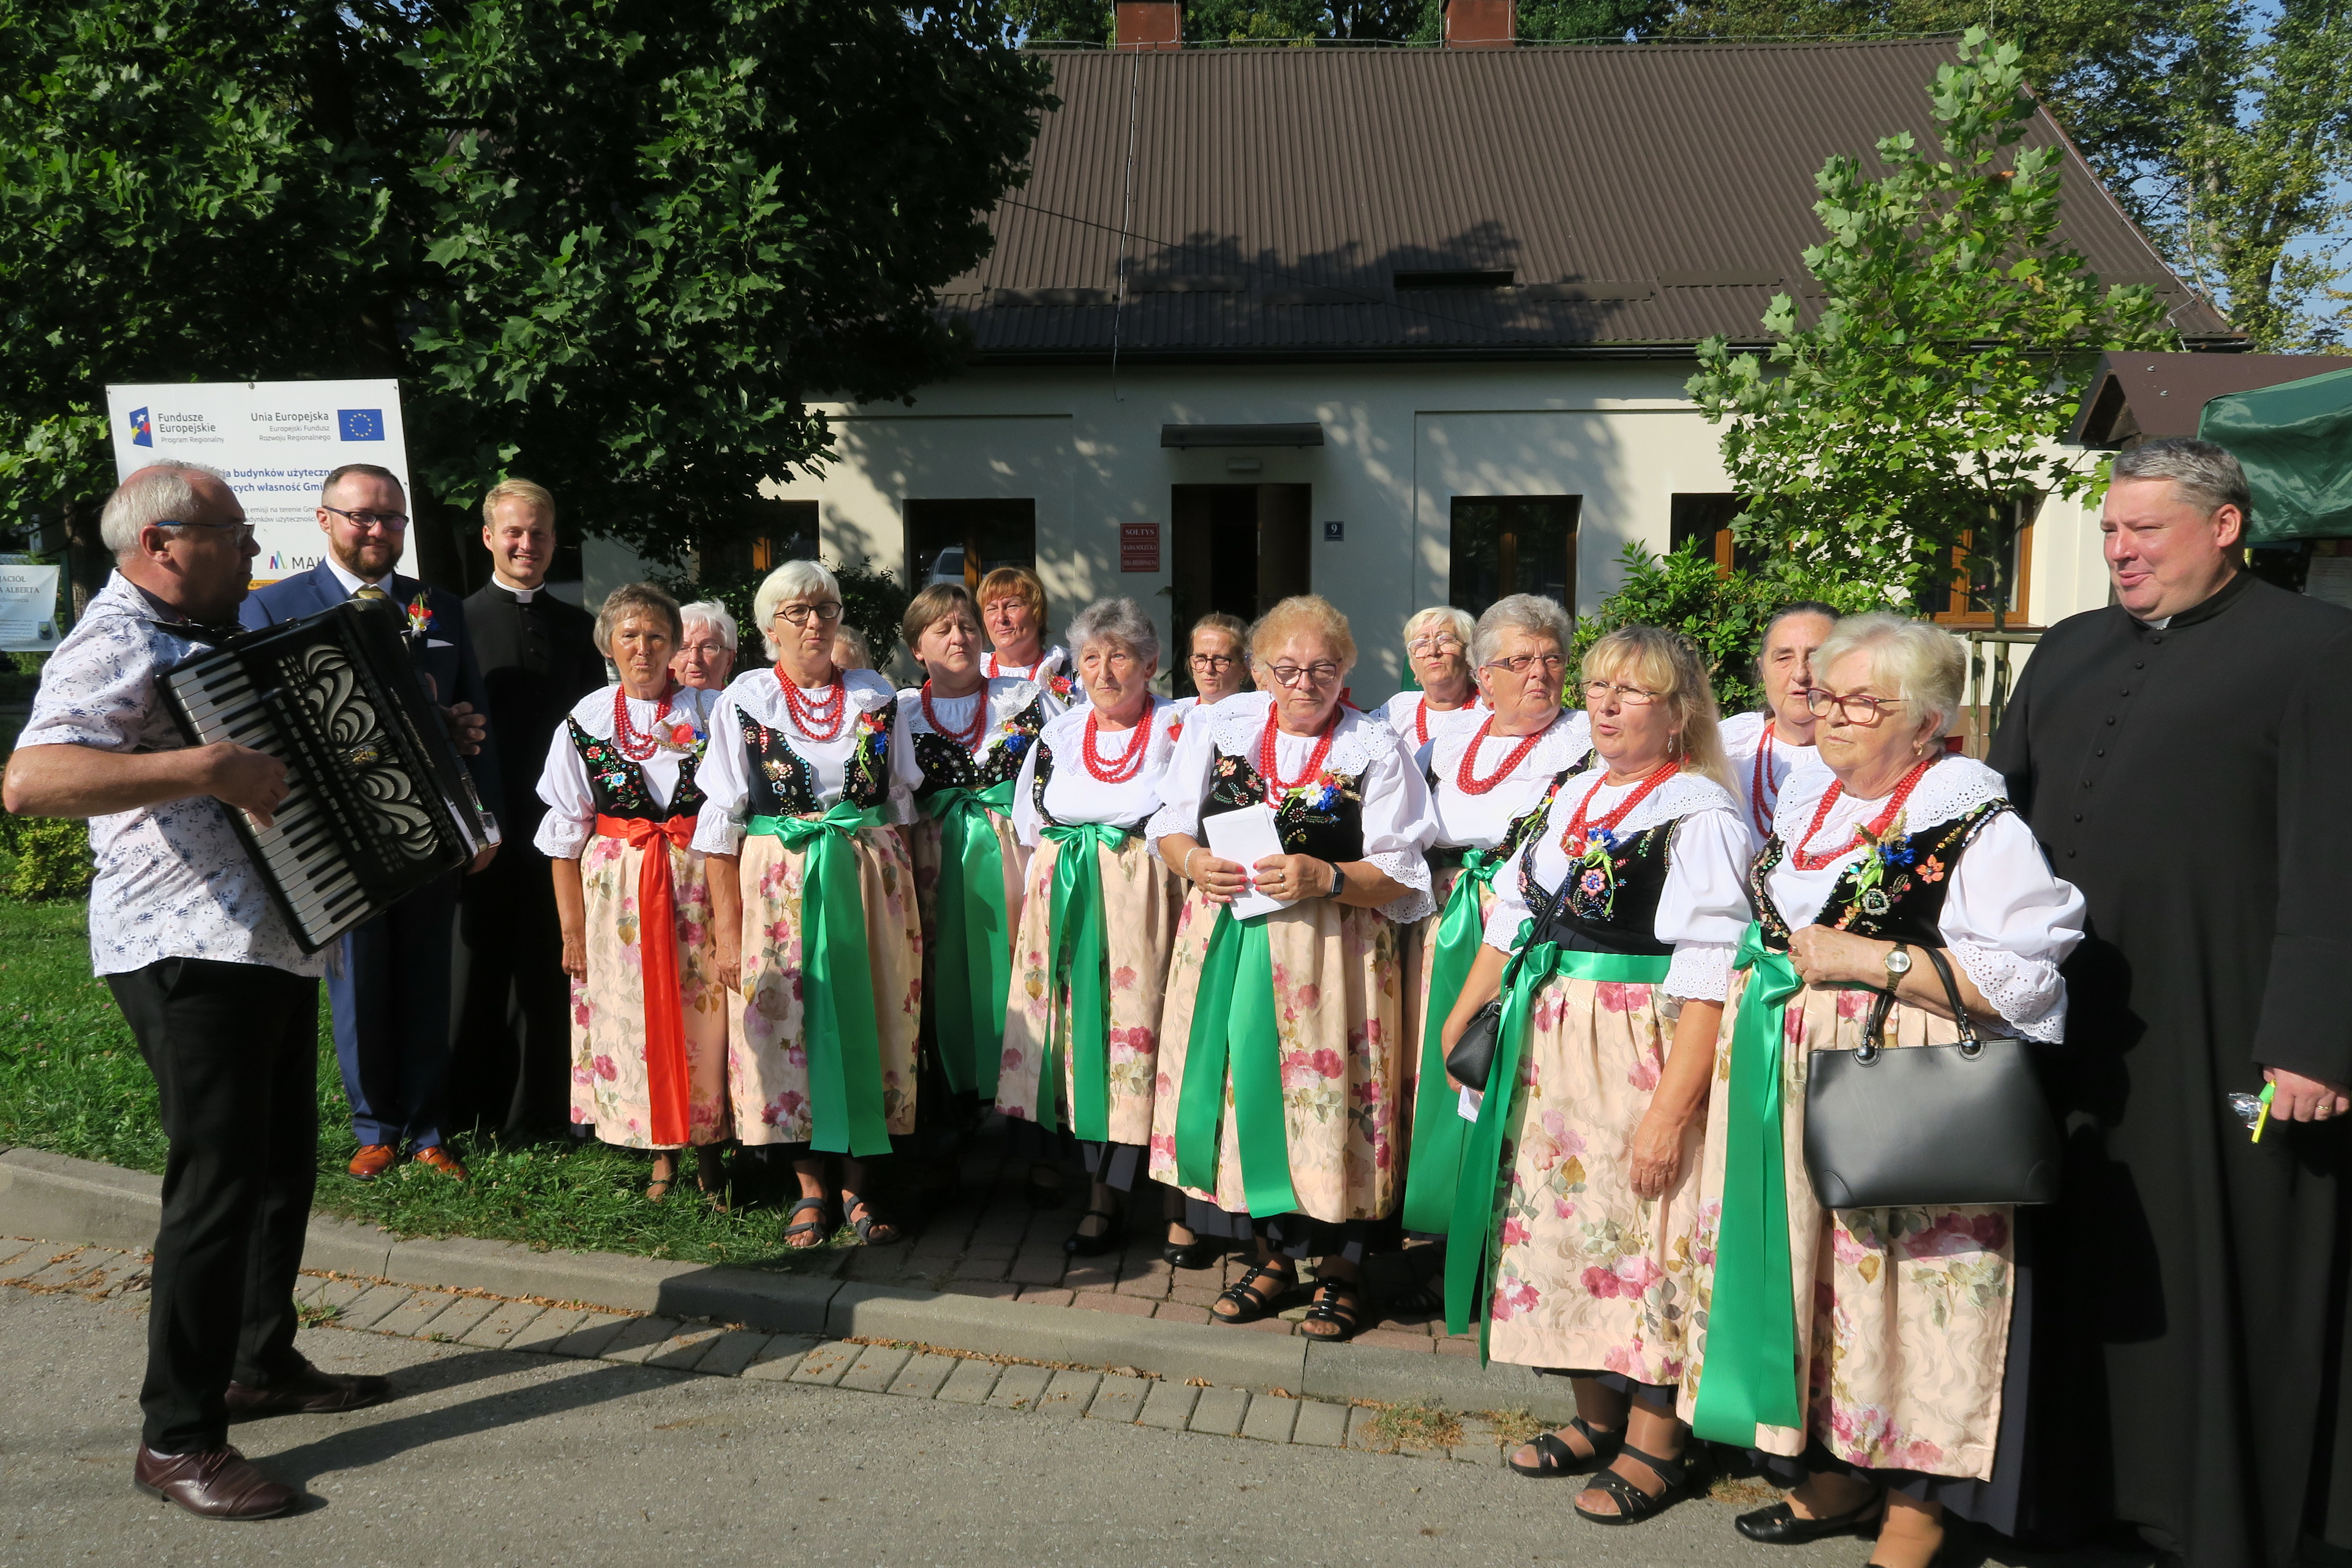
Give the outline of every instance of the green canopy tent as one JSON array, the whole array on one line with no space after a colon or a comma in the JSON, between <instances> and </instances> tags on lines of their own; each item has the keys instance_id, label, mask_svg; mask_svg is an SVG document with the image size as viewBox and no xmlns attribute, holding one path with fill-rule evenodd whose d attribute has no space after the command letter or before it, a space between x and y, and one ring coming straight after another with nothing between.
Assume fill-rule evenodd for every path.
<instances>
[{"instance_id":1,"label":"green canopy tent","mask_svg":"<svg viewBox=\"0 0 2352 1568\"><path fill-rule=\"evenodd\" d=\"M2199 436L2228 449L2241 460L2251 484L2253 506L2247 542L2259 545L2319 539L2352 538L2352 368L2263 388L2213 397L2203 408Z\"/></svg>"}]
</instances>

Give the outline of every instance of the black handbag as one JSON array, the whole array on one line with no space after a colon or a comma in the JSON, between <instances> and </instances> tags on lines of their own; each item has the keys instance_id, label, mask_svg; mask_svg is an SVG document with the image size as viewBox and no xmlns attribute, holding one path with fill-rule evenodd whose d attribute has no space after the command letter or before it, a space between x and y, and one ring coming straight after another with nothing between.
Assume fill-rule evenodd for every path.
<instances>
[{"instance_id":1,"label":"black handbag","mask_svg":"<svg viewBox=\"0 0 2352 1568\"><path fill-rule=\"evenodd\" d=\"M1812 1051L1806 1085L1804 1156L1817 1200L1829 1209L2050 1204L2059 1196L2062 1139L2034 1063L2032 1044L2021 1038L1980 1036L1962 1005L1951 968L1940 951L1923 949L1941 979L1958 1021L1960 1040L1953 1045L1886 1048L1883 1030L1894 999L1890 991L1878 994L1860 1048Z\"/></svg>"},{"instance_id":2,"label":"black handbag","mask_svg":"<svg viewBox=\"0 0 2352 1568\"><path fill-rule=\"evenodd\" d=\"M1521 961L1521 954L1515 953L1505 972L1499 993L1475 1014L1445 1057L1445 1070L1454 1080L1470 1089L1483 1093L1490 1078L1498 1044L1501 1008ZM1569 878L1564 878L1535 921L1530 943L1541 940L1567 888Z\"/></svg>"}]
</instances>

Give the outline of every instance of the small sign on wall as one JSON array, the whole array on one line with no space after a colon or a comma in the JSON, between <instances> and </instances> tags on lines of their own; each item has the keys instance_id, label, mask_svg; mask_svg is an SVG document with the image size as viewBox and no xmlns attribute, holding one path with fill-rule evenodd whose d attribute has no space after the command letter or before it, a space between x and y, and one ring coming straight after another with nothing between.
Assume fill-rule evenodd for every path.
<instances>
[{"instance_id":1,"label":"small sign on wall","mask_svg":"<svg viewBox=\"0 0 2352 1568\"><path fill-rule=\"evenodd\" d=\"M1120 525L1120 572L1156 574L1160 571L1160 523L1154 521L1125 522Z\"/></svg>"},{"instance_id":2,"label":"small sign on wall","mask_svg":"<svg viewBox=\"0 0 2352 1568\"><path fill-rule=\"evenodd\" d=\"M1333 543L1343 542L1345 535L1345 522L1340 521L1326 521L1323 524L1323 537L1325 542Z\"/></svg>"}]
</instances>

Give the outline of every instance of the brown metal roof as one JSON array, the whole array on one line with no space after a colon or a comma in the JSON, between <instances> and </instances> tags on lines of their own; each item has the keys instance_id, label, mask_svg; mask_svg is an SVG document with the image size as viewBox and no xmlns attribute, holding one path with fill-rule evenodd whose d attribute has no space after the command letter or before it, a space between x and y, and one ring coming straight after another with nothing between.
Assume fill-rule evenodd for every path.
<instances>
[{"instance_id":1,"label":"brown metal roof","mask_svg":"<svg viewBox=\"0 0 2352 1568\"><path fill-rule=\"evenodd\" d=\"M1927 83L1956 55L1949 41L1527 47L1509 49L1227 48L1143 53L1042 51L1064 106L1042 120L1030 182L993 213L994 255L942 295L989 359L1129 356L1154 358L1445 356L1675 352L1713 332L1752 340L1772 293L1807 289L1801 251L1820 238L1813 176L1832 152L1865 155L1885 133L1929 133ZM2191 338L2227 335L2227 323L2170 273L2068 145L2066 236L2105 279L2154 283ZM2032 139L2063 141L2045 116Z\"/></svg>"},{"instance_id":2,"label":"brown metal roof","mask_svg":"<svg viewBox=\"0 0 2352 1568\"><path fill-rule=\"evenodd\" d=\"M2314 354L2256 354L2145 353L2103 355L2069 439L2075 444L2096 447L2117 447L2142 440L2197 436L2204 405L2214 397L2281 384L2350 367L2352 359Z\"/></svg>"}]
</instances>

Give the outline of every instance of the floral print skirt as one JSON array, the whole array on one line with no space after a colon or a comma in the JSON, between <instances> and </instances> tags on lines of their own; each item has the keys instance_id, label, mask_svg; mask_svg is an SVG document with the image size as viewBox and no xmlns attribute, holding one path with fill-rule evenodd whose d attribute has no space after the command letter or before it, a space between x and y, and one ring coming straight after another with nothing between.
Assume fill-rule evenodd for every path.
<instances>
[{"instance_id":1,"label":"floral print skirt","mask_svg":"<svg viewBox=\"0 0 2352 1568\"><path fill-rule=\"evenodd\" d=\"M575 1125L593 1126L599 1141L629 1148L675 1147L652 1142L638 899L640 870L646 850L601 835L588 840L581 854L587 978L572 984L571 1119ZM704 856L665 841L658 847L670 858L677 970L688 1078L688 1135L696 1146L721 1142L730 1135L730 1114L727 1090L727 1007L718 978Z\"/></svg>"},{"instance_id":2,"label":"floral print skirt","mask_svg":"<svg viewBox=\"0 0 2352 1568\"><path fill-rule=\"evenodd\" d=\"M1184 886L1137 833L1116 850L1096 847L1107 960L1108 1142L1147 1145L1152 1131L1164 985ZM1029 867L1005 1026L996 1105L1008 1119L1066 1126L1074 1100L1076 1065L1070 1055L1069 986L1055 974L1051 909L1055 868L1063 847L1049 838L1037 847ZM1047 1107L1039 1081L1045 1043L1054 1042L1062 1067L1054 1106Z\"/></svg>"},{"instance_id":3,"label":"floral print skirt","mask_svg":"<svg viewBox=\"0 0 2352 1568\"><path fill-rule=\"evenodd\" d=\"M1273 969L1290 1179L1300 1214L1330 1223L1388 1217L1402 1198L1400 1096L1403 1081L1402 966L1398 927L1376 911L1315 898L1265 917ZM1195 998L1219 908L1193 888L1179 912L1160 1027L1149 1173L1160 1182L1178 1185L1174 1136ZM1211 1188L1184 1190L1234 1215L1247 1211L1229 1068L1224 1081L1216 1177Z\"/></svg>"},{"instance_id":4,"label":"floral print skirt","mask_svg":"<svg viewBox=\"0 0 2352 1568\"><path fill-rule=\"evenodd\" d=\"M768 835L751 835L743 842L740 864L743 921L741 994L730 999L727 1079L738 1136L746 1144L804 1145L814 1135L802 996L803 853ZM897 1136L913 1131L916 1110L915 1076L922 945L909 858L898 829L885 826L857 831L851 845L866 918L865 959L870 972L878 1039L845 1042L849 1049L874 1049L879 1059L887 1131Z\"/></svg>"},{"instance_id":5,"label":"floral print skirt","mask_svg":"<svg viewBox=\"0 0 2352 1568\"><path fill-rule=\"evenodd\" d=\"M1496 1191L1500 1254L1490 1303L1489 1353L1496 1361L1581 1372L1612 1372L1653 1386L1680 1382L1691 1310L1702 1129L1694 1124L1685 1134L1683 1165L1675 1184L1658 1199L1638 1198L1632 1187L1631 1142L1650 1104L1672 1044L1672 1026L1658 1012L1663 994L1651 985L1559 977L1536 994L1506 1131Z\"/></svg>"},{"instance_id":6,"label":"floral print skirt","mask_svg":"<svg viewBox=\"0 0 2352 1568\"><path fill-rule=\"evenodd\" d=\"M1783 1006L1782 1133L1801 1378L1809 1431L1759 1426L1756 1446L1770 1455L1799 1456L1811 1437L1850 1465L1979 1479L1990 1479L1999 1429L2014 1282L2011 1208L1996 1205L1830 1211L1817 1206L1803 1162L1805 1085L1811 1051L1858 1047L1872 998L1867 992L1804 990ZM1748 975L1736 972L1720 1036L1701 1173L1698 1290L1701 1310L1680 1407L1685 1420L1692 1414L1704 1372L1706 1314L1723 1191L1731 1045L1738 1002ZM1889 1021L1888 1038L1895 1047L1955 1042L1955 1026L1911 1005L1897 1005Z\"/></svg>"}]
</instances>

